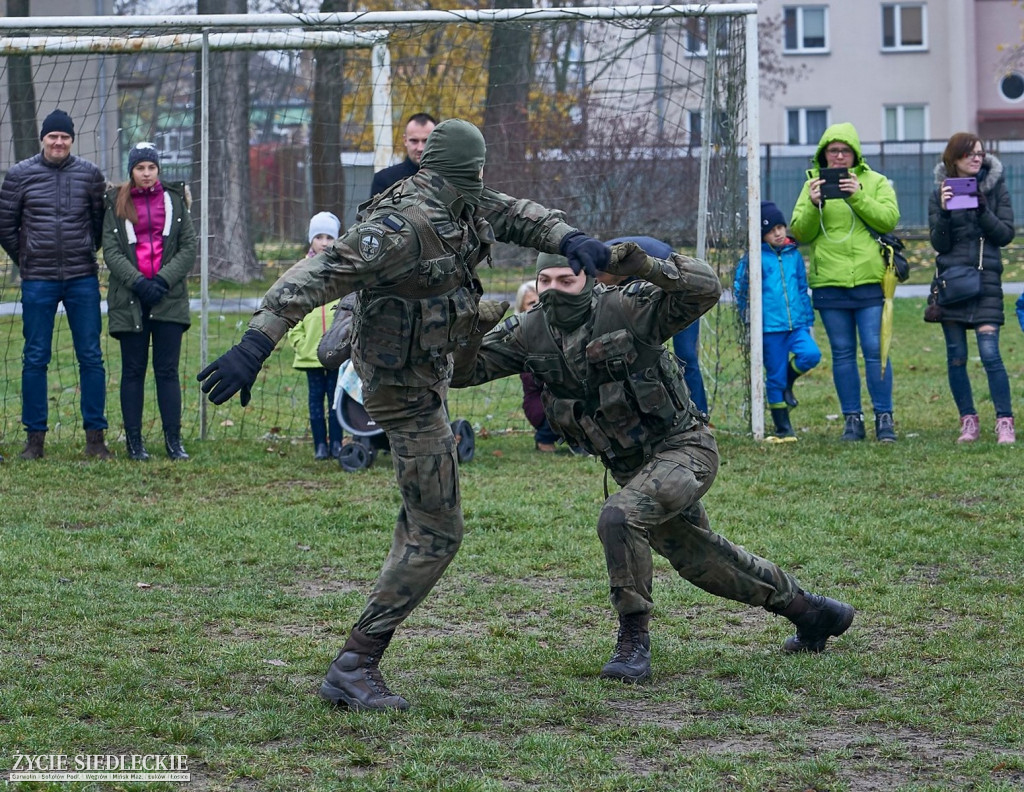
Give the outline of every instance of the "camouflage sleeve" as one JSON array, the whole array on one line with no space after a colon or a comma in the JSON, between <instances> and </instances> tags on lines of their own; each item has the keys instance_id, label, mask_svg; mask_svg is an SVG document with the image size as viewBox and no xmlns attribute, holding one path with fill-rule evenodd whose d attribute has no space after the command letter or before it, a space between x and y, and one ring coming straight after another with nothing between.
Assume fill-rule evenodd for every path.
<instances>
[{"instance_id":1,"label":"camouflage sleeve","mask_svg":"<svg viewBox=\"0 0 1024 792\"><path fill-rule=\"evenodd\" d=\"M548 253L558 253L560 240L577 229L565 222L563 213L558 210L552 210L526 199L517 199L489 188L485 187L478 206L476 214L489 222L498 241L515 244Z\"/></svg>"},{"instance_id":2,"label":"camouflage sleeve","mask_svg":"<svg viewBox=\"0 0 1024 792\"><path fill-rule=\"evenodd\" d=\"M662 343L692 323L717 304L723 288L713 269L702 260L674 254L668 259L658 259L648 256L647 265L636 276L641 279L624 288L624 293L630 300L636 314L634 318L635 326L648 328Z\"/></svg>"},{"instance_id":3,"label":"camouflage sleeve","mask_svg":"<svg viewBox=\"0 0 1024 792\"><path fill-rule=\"evenodd\" d=\"M353 226L322 254L300 261L281 276L267 292L249 324L249 328L261 331L276 343L296 324L315 308L363 288L400 283L414 271L419 259L419 241L410 224L399 216L385 213Z\"/></svg>"},{"instance_id":4,"label":"camouflage sleeve","mask_svg":"<svg viewBox=\"0 0 1024 792\"><path fill-rule=\"evenodd\" d=\"M485 335L475 358L471 365L461 366L452 380L451 387L466 387L484 383L524 371L525 349L520 340L520 317L514 314Z\"/></svg>"}]
</instances>

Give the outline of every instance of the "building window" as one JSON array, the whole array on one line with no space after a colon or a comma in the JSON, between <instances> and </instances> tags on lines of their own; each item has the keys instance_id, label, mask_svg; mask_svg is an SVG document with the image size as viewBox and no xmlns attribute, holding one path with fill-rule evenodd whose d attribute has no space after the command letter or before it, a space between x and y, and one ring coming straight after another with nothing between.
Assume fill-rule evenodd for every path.
<instances>
[{"instance_id":1,"label":"building window","mask_svg":"<svg viewBox=\"0 0 1024 792\"><path fill-rule=\"evenodd\" d=\"M702 111L689 111L688 115L689 121L689 140L691 146L703 146L703 133L704 127ZM712 133L711 144L725 139L730 130L730 120L728 114L723 111L719 110L714 112L715 123Z\"/></svg>"},{"instance_id":2,"label":"building window","mask_svg":"<svg viewBox=\"0 0 1024 792\"><path fill-rule=\"evenodd\" d=\"M882 49L891 51L908 50L920 51L926 49L925 31L926 27L926 6L922 4L897 3L882 5Z\"/></svg>"},{"instance_id":3,"label":"building window","mask_svg":"<svg viewBox=\"0 0 1024 792\"><path fill-rule=\"evenodd\" d=\"M695 57L706 57L708 52L708 17L690 17L685 20L686 36L686 50L688 55ZM727 19L711 17L716 20L716 29L717 51L720 55L728 52L728 45L729 23Z\"/></svg>"},{"instance_id":4,"label":"building window","mask_svg":"<svg viewBox=\"0 0 1024 792\"><path fill-rule=\"evenodd\" d=\"M824 108L795 108L787 111L787 144L806 144L817 143L823 135L828 125L828 111Z\"/></svg>"},{"instance_id":5,"label":"building window","mask_svg":"<svg viewBox=\"0 0 1024 792\"><path fill-rule=\"evenodd\" d=\"M1013 72L1004 75L999 84L999 90L1002 97L1008 101L1013 102L1020 102L1024 96L1024 76L1017 72Z\"/></svg>"},{"instance_id":6,"label":"building window","mask_svg":"<svg viewBox=\"0 0 1024 792\"><path fill-rule=\"evenodd\" d=\"M923 105L898 105L884 108L885 140L890 141L927 140L927 107Z\"/></svg>"},{"instance_id":7,"label":"building window","mask_svg":"<svg viewBox=\"0 0 1024 792\"><path fill-rule=\"evenodd\" d=\"M783 12L784 30L784 52L791 53L823 52L828 50L827 25L827 7L806 7L785 8Z\"/></svg>"}]
</instances>

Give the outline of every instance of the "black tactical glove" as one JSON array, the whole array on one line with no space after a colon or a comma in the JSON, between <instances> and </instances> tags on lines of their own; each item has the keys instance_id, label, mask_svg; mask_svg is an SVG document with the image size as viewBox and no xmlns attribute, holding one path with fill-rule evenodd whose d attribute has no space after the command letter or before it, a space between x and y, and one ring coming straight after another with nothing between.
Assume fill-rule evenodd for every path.
<instances>
[{"instance_id":1,"label":"black tactical glove","mask_svg":"<svg viewBox=\"0 0 1024 792\"><path fill-rule=\"evenodd\" d=\"M561 241L559 247L559 252L568 259L568 264L577 276L581 270L591 277L596 276L597 272L606 268L610 260L610 248L597 240L579 231L574 231L564 237Z\"/></svg>"},{"instance_id":2,"label":"black tactical glove","mask_svg":"<svg viewBox=\"0 0 1024 792\"><path fill-rule=\"evenodd\" d=\"M148 308L153 306L160 302L167 293L168 289L166 282L158 276L156 278L150 279L143 277L138 278L132 285L132 290L139 298L144 307Z\"/></svg>"},{"instance_id":3,"label":"black tactical glove","mask_svg":"<svg viewBox=\"0 0 1024 792\"><path fill-rule=\"evenodd\" d=\"M267 336L258 331L249 329L245 332L240 342L206 367L197 376L197 380L201 382L201 389L213 404L222 404L237 392L241 391L240 402L243 407L249 403L251 396L251 388L265 360L269 357L275 345Z\"/></svg>"}]
</instances>

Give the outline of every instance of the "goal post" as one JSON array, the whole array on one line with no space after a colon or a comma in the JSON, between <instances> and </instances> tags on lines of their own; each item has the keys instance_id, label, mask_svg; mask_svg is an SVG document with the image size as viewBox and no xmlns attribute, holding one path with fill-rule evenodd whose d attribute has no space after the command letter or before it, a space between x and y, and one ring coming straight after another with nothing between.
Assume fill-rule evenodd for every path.
<instances>
[{"instance_id":1,"label":"goal post","mask_svg":"<svg viewBox=\"0 0 1024 792\"><path fill-rule=\"evenodd\" d=\"M189 182L199 199L193 215L202 247L192 289L196 326L182 347L185 436L301 438L308 432L305 382L284 342L260 375L250 407L206 405L195 386L194 373L239 338L263 288L306 251L305 224L315 211L334 210L347 225L368 193L372 173L404 156L401 139L406 118L415 113L467 118L482 127L489 146L486 181L498 189L563 210L571 223L597 237L651 235L712 263L728 293L701 322L701 363L714 424L721 430L763 435L759 281L753 278L751 331L742 326L729 294L737 260L749 248L754 272L759 251L759 142L757 138L757 5L735 4L246 15L0 18L0 72L11 57L30 57L37 80L38 119L58 105L71 112L80 130L75 153L103 151L109 181L124 181L127 150L139 140L154 140L162 152L161 176ZM315 81L315 59L330 52L341 52L334 88L341 90L337 128L341 157L332 206L313 206L313 185L326 178L311 148L310 105L317 92L331 88ZM17 271L7 263L0 272L0 339L5 377L0 392L0 434L13 433L20 425L20 328ZM450 394L453 417L467 418L479 432L527 431L517 377ZM488 295L510 298L533 273L533 253L501 244L481 274ZM79 425L67 326L58 321L51 385L57 428ZM217 125L220 106L207 104L228 69L238 69L245 88L217 101L239 103L247 147ZM237 281L209 246L232 238L254 244L260 269L253 284ZM107 337L108 421L118 428L119 344ZM0 111L0 170L13 165L9 109ZM214 53L245 53L229 66L210 65ZM240 204L239 224L226 224L218 209ZM146 422L156 421L155 394L147 392ZM246 184L230 181L242 161ZM117 119L102 136L97 131L110 116ZM90 67L103 58L110 68ZM7 79L0 75L0 101Z\"/></svg>"}]
</instances>

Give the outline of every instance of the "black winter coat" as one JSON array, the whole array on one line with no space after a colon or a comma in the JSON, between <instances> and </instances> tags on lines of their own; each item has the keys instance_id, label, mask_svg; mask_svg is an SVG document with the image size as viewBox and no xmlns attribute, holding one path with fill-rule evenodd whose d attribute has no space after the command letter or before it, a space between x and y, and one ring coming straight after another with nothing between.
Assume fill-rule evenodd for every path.
<instances>
[{"instance_id":1,"label":"black winter coat","mask_svg":"<svg viewBox=\"0 0 1024 792\"><path fill-rule=\"evenodd\" d=\"M978 176L979 192L984 194L985 208L949 211L941 209L939 189L947 174L942 161L935 168L936 187L929 198L929 223L931 243L937 254L936 259L937 277L956 267L978 267L980 254L982 266L982 293L978 298L942 308L942 321L958 322L973 327L983 324L1004 324L1001 248L1009 244L1015 236L1013 212L1001 162L993 155L987 153Z\"/></svg>"},{"instance_id":2,"label":"black winter coat","mask_svg":"<svg viewBox=\"0 0 1024 792\"><path fill-rule=\"evenodd\" d=\"M97 166L87 160L70 156L57 165L47 162L41 153L16 164L9 170L0 189L0 245L17 265L23 280L59 281L98 274L97 250L101 247L104 208L103 204L105 180Z\"/></svg>"}]
</instances>

